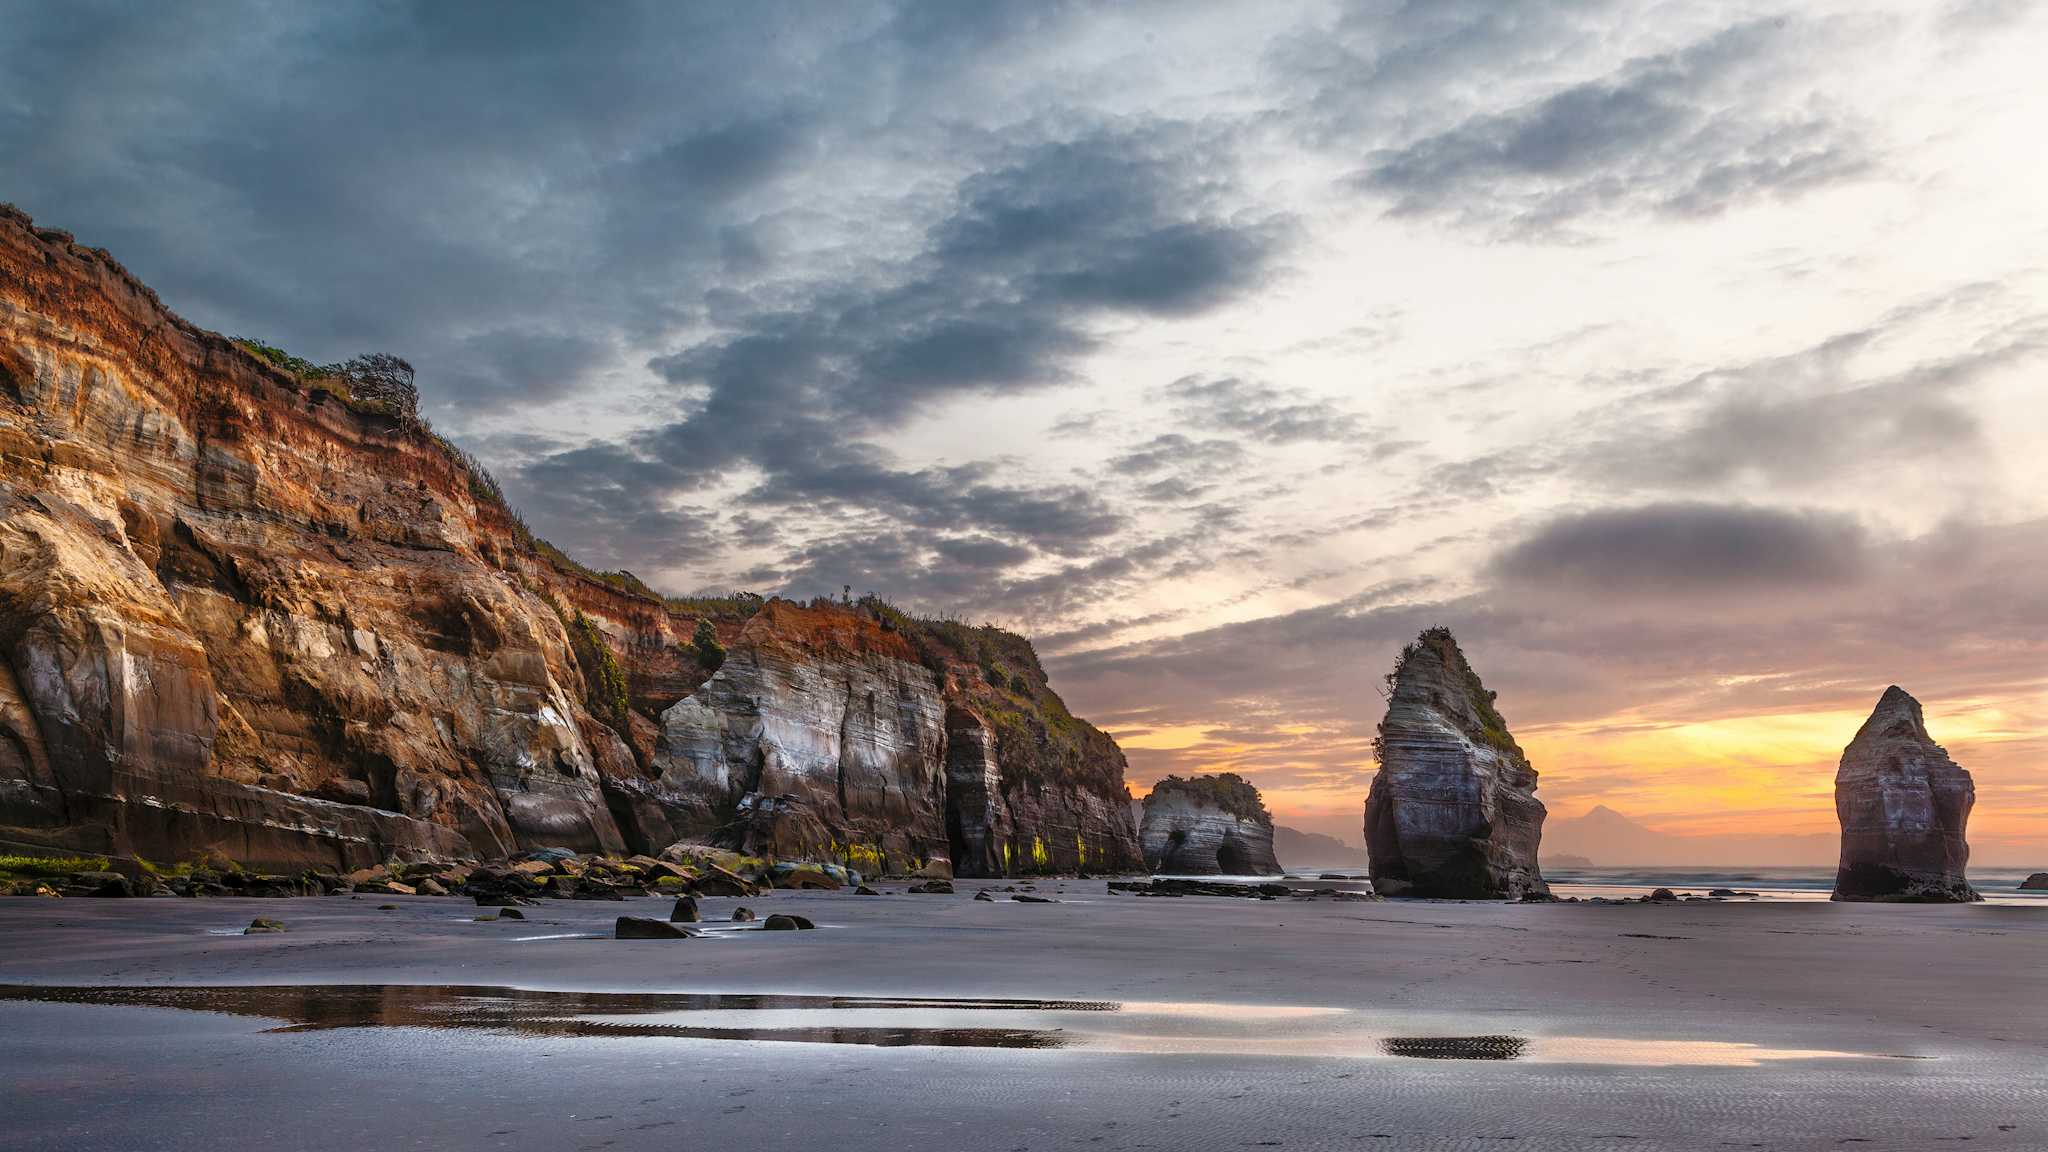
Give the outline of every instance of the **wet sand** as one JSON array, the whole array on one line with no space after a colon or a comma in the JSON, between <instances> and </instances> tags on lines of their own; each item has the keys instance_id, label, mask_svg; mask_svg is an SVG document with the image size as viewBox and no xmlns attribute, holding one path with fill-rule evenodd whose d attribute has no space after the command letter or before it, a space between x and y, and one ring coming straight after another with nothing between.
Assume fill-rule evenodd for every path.
<instances>
[{"instance_id":1,"label":"wet sand","mask_svg":"<svg viewBox=\"0 0 2048 1152\"><path fill-rule=\"evenodd\" d=\"M464 899L335 897L294 900L0 900L0 1147L27 1149L436 1148L1240 1148L2048 1148L2048 998L2040 994L2048 909L1748 903L1610 907L1112 897L1100 881L1040 885L1063 904L976 903L966 881L955 896L795 893L702 902L708 919L739 905L811 916L818 932L730 931L682 942L600 940L617 914L665 915L668 901L546 902L518 921L477 922ZM286 922L283 935L234 935L258 914Z\"/></svg>"}]
</instances>

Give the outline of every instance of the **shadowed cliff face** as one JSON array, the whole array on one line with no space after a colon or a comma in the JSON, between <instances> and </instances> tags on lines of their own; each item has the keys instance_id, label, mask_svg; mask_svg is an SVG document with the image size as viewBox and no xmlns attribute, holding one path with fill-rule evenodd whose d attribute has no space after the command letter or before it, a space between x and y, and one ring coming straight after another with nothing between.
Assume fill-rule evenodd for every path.
<instances>
[{"instance_id":1,"label":"shadowed cliff face","mask_svg":"<svg viewBox=\"0 0 2048 1152\"><path fill-rule=\"evenodd\" d=\"M1367 799L1365 826L1373 885L1380 894L1466 898L1513 898L1547 890L1539 872L1538 849L1545 810L1534 794L1538 776L1510 735L1485 688L1446 629L1430 629L1405 650L1391 679L1392 692L1378 741L1380 766Z\"/></svg>"},{"instance_id":2,"label":"shadowed cliff face","mask_svg":"<svg viewBox=\"0 0 2048 1152\"><path fill-rule=\"evenodd\" d=\"M947 856L948 699L974 716L973 693L942 695L933 661L856 609L748 601L666 602L624 574L590 573L532 539L456 452L414 421L351 402L345 391L277 369L224 338L184 324L108 257L0 208L0 750L0 840L167 860L210 850L261 867L360 866L393 856L497 856L542 844L584 850L658 849L682 835L716 836L786 854L815 854L855 837L909 859ZM716 797L702 787L700 762L670 745L710 737L739 758ZM1104 736L1087 770L1050 783L1121 790L1121 757ZM1001 787L1023 788L1036 752L1017 741L997 755ZM702 715L698 731L654 719L690 700ZM731 648L730 675L712 679L716 646ZM801 805L801 816L772 818L786 800ZM1136 858L1128 818L1120 847Z\"/></svg>"},{"instance_id":3,"label":"shadowed cliff face","mask_svg":"<svg viewBox=\"0 0 2048 1152\"><path fill-rule=\"evenodd\" d=\"M1841 855L1833 898L1840 900L1967 902L1982 899L1968 884L1966 825L1975 798L1972 778L1929 736L1919 701L1892 685L1842 755L1836 780L1836 805L1842 830Z\"/></svg>"},{"instance_id":4,"label":"shadowed cliff face","mask_svg":"<svg viewBox=\"0 0 2048 1152\"><path fill-rule=\"evenodd\" d=\"M1189 875L1278 875L1282 870L1274 854L1272 821L1255 786L1233 773L1184 779L1170 776L1160 781L1146 798L1140 836L1147 866L1155 873Z\"/></svg>"}]
</instances>

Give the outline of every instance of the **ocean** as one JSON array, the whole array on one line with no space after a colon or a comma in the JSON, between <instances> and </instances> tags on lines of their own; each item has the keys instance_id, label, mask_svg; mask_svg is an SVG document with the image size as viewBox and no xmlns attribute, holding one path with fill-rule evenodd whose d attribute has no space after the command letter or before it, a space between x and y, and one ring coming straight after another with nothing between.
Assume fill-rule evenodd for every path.
<instances>
[{"instance_id":1,"label":"ocean","mask_svg":"<svg viewBox=\"0 0 2048 1152\"><path fill-rule=\"evenodd\" d=\"M1739 898L1767 901L1828 901L1835 876L1832 868L1798 867L1705 868L1545 867L1545 877L1556 897L1623 898L1643 896L1658 888L1668 888L1680 895L1706 895L1717 888L1756 895ZM2037 904L2048 908L2048 891L2020 891L2017 886L2032 873L2025 869L1989 868L1970 870L1970 882L1990 904ZM1286 875L1307 880L1338 876L1345 879L1335 887L1364 887L1367 871L1355 867L1325 868L1307 866L1290 869ZM1206 879L1243 883L1270 882L1274 877L1238 876Z\"/></svg>"}]
</instances>

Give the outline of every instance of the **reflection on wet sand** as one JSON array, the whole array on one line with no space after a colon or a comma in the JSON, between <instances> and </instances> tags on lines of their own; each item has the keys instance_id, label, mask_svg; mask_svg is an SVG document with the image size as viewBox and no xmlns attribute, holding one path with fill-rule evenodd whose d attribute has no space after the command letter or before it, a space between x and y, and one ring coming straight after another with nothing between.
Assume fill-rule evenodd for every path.
<instances>
[{"instance_id":1,"label":"reflection on wet sand","mask_svg":"<svg viewBox=\"0 0 2048 1152\"><path fill-rule=\"evenodd\" d=\"M785 1042L892 1047L1073 1048L1129 1054L1426 1059L1652 1066L1753 1067L1767 1061L1853 1058L1867 1054L1714 1041L1498 1035L1386 1035L1346 1008L1195 1002L1132 1002L988 998L906 998L800 995L568 992L456 985L398 985L153 987L0 985L0 1000L180 1009L283 1021L277 1033L368 1027L463 1029L529 1036Z\"/></svg>"}]
</instances>

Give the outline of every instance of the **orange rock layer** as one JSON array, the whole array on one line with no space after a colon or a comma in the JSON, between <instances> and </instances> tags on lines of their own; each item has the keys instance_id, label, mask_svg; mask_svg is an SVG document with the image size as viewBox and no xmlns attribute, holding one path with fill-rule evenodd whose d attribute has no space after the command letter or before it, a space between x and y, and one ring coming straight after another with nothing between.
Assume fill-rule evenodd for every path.
<instances>
[{"instance_id":1,"label":"orange rock layer","mask_svg":"<svg viewBox=\"0 0 2048 1152\"><path fill-rule=\"evenodd\" d=\"M0 206L0 842L169 861L209 851L264 867L359 866L392 857L498 857L535 846L647 851L683 837L893 868L961 856L969 874L1133 867L1137 854L1114 742L1065 712L1023 640L992 631L911 621L880 606L664 600L624 574L591 573L535 541L460 454L417 422L356 405L331 385L293 375L174 315L109 257ZM713 736L756 758L701 768L682 745ZM804 696L886 684L894 703ZM912 740L885 726L913 714L929 719ZM765 741L750 732L766 714L789 721ZM707 621L725 660L699 642Z\"/></svg>"}]
</instances>

